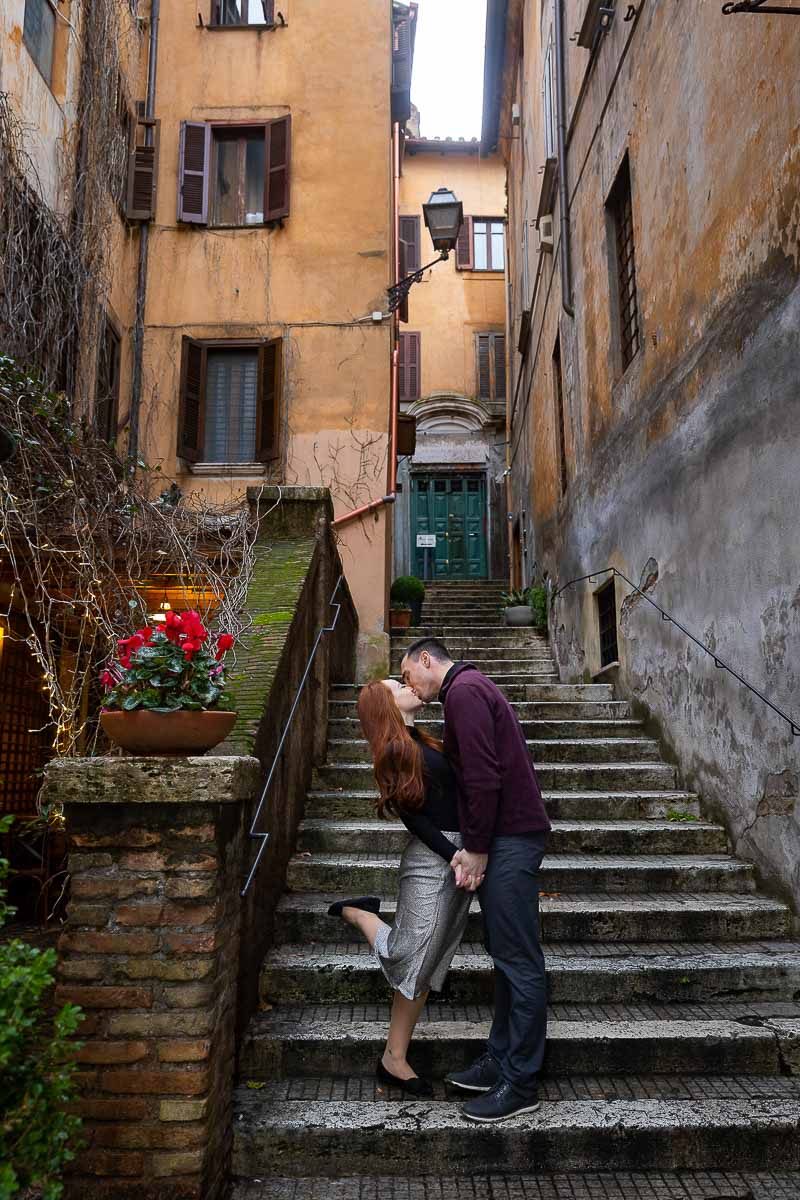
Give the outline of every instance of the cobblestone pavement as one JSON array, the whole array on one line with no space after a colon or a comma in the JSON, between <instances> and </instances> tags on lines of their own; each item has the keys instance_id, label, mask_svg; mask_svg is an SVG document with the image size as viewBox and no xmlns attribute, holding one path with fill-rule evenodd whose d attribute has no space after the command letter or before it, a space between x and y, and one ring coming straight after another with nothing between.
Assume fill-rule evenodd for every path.
<instances>
[{"instance_id":1,"label":"cobblestone pavement","mask_svg":"<svg viewBox=\"0 0 800 1200\"><path fill-rule=\"evenodd\" d=\"M678 1173L649 1172L640 1173L596 1173L537 1176L477 1176L461 1178L426 1176L406 1180L389 1177L326 1179L253 1180L234 1189L232 1200L800 1200L800 1173L729 1174L720 1172Z\"/></svg>"}]
</instances>

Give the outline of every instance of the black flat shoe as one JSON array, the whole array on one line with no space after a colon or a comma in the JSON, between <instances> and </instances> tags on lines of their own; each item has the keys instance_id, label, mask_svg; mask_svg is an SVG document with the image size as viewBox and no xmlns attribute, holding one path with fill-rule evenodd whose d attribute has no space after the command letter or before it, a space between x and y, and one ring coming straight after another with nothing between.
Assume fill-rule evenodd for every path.
<instances>
[{"instance_id":1,"label":"black flat shoe","mask_svg":"<svg viewBox=\"0 0 800 1200\"><path fill-rule=\"evenodd\" d=\"M360 897L360 898L340 900L330 905L327 915L335 917L341 917L343 908L346 907L354 908L369 912L379 916L380 912L380 899L376 897Z\"/></svg>"},{"instance_id":2,"label":"black flat shoe","mask_svg":"<svg viewBox=\"0 0 800 1200\"><path fill-rule=\"evenodd\" d=\"M385 1085L399 1089L407 1094L420 1098L433 1097L433 1085L424 1078L416 1077L406 1080L400 1079L389 1072L383 1065L382 1060L378 1060L376 1075L379 1081Z\"/></svg>"}]
</instances>

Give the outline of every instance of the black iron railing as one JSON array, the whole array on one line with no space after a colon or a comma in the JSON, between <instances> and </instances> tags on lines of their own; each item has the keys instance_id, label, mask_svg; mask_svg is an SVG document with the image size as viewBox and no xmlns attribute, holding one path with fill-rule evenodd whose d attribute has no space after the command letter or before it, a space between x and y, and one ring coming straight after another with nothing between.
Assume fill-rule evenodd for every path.
<instances>
[{"instance_id":1,"label":"black iron railing","mask_svg":"<svg viewBox=\"0 0 800 1200\"><path fill-rule=\"evenodd\" d=\"M663 609L645 592L616 567L609 567L571 580L556 590L553 594L551 603L554 604L559 595L573 585L610 573L621 578L637 594L661 614L662 619L672 624L678 629L706 654L713 659L715 667L728 672L740 683L756 696L788 724L793 736L800 736L800 723L787 714L744 677L697 637L679 621Z\"/></svg>"},{"instance_id":2,"label":"black iron railing","mask_svg":"<svg viewBox=\"0 0 800 1200\"><path fill-rule=\"evenodd\" d=\"M333 632L337 624L342 605L335 603L335 598L344 577L340 575L331 595L329 603L334 612L333 618L329 625L322 626L318 631L289 714L287 719L254 815L249 833L251 838L260 839L260 845L246 882L241 892L241 896L245 896L253 880L269 839L269 833L257 829L263 808L290 728L318 648L324 634Z\"/></svg>"}]
</instances>

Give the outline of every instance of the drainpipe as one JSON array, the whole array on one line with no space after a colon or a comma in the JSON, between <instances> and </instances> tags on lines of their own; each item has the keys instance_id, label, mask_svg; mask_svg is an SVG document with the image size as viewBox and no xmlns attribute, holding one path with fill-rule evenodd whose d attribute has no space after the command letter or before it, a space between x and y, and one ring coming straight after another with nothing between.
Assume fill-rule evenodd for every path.
<instances>
[{"instance_id":1,"label":"drainpipe","mask_svg":"<svg viewBox=\"0 0 800 1200\"><path fill-rule=\"evenodd\" d=\"M555 0L555 38L557 85L557 134L559 174L560 242L562 307L567 316L574 317L571 258L569 201L568 192L566 146L567 99L566 94L566 72L564 38L564 0Z\"/></svg>"},{"instance_id":2,"label":"drainpipe","mask_svg":"<svg viewBox=\"0 0 800 1200\"><path fill-rule=\"evenodd\" d=\"M143 222L140 227L140 239L134 335L134 353L132 387L129 420L128 457L135 463L138 456L139 436L139 418L141 403L144 329L144 318L147 289L147 277L149 242L149 222ZM160 0L151 0L148 81L145 109L145 119L150 121L154 120L155 108L156 78ZM154 131L150 124L145 129L145 144L149 146L153 144Z\"/></svg>"},{"instance_id":3,"label":"drainpipe","mask_svg":"<svg viewBox=\"0 0 800 1200\"><path fill-rule=\"evenodd\" d=\"M333 528L340 528L354 520L396 502L398 421L399 413L399 352L398 347L399 323L399 312L394 312L392 324L393 345L391 364L390 411L390 434L386 494L380 498L350 511L332 521ZM399 209L400 169L400 124L394 123L392 136L393 172L392 206L393 212L394 263L398 263L400 217Z\"/></svg>"}]
</instances>

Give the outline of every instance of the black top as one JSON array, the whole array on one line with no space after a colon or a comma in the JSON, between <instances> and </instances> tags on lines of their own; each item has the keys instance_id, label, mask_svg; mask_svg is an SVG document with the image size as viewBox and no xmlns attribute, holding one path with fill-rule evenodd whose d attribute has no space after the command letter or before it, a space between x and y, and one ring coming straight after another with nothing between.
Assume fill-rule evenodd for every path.
<instances>
[{"instance_id":1,"label":"black top","mask_svg":"<svg viewBox=\"0 0 800 1200\"><path fill-rule=\"evenodd\" d=\"M459 848L443 835L442 830L453 832L459 830L458 792L456 777L445 755L421 742L418 731L411 725L409 731L414 740L420 743L424 759L425 800L421 809L410 812L400 811L400 817L407 829L416 836L430 849L449 863Z\"/></svg>"}]
</instances>

